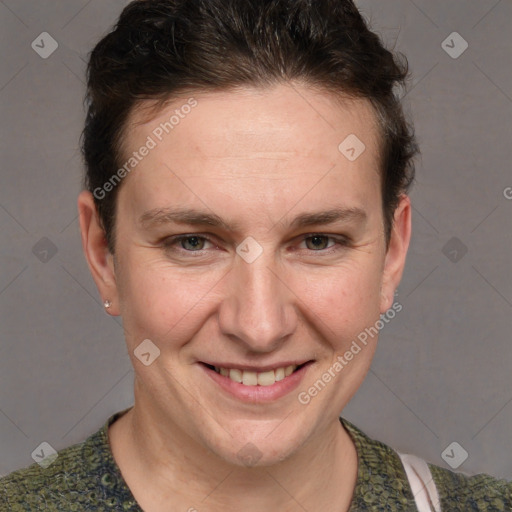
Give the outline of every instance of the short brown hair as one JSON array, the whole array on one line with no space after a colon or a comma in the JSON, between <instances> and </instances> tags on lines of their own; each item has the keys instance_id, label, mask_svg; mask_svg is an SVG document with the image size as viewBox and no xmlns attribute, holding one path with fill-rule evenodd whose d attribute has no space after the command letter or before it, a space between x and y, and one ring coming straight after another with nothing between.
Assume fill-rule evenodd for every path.
<instances>
[{"instance_id":1,"label":"short brown hair","mask_svg":"<svg viewBox=\"0 0 512 512\"><path fill-rule=\"evenodd\" d=\"M87 73L87 116L82 138L82 150L86 166L85 187L93 193L104 185L121 166L121 143L128 116L143 99L155 99L161 104L187 91L213 91L248 85L263 87L294 80L336 94L370 100L381 130L381 167L384 222L387 242L391 233L393 215L401 195L407 191L414 178L413 158L418 151L412 126L406 121L396 86L403 87L408 76L407 58L385 49L377 34L371 31L352 0L136 0L126 6L113 30L102 39L91 52ZM118 187L99 198L94 194L96 206L112 253L115 245L115 216Z\"/></svg>"}]
</instances>

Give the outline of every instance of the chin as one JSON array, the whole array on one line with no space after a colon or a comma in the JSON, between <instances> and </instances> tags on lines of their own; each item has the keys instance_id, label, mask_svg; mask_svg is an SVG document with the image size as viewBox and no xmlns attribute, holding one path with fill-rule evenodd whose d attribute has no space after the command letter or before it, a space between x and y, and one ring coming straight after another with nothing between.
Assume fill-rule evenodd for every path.
<instances>
[{"instance_id":1,"label":"chin","mask_svg":"<svg viewBox=\"0 0 512 512\"><path fill-rule=\"evenodd\" d=\"M298 438L289 431L286 440L276 435L262 433L261 436L250 435L240 436L228 436L224 438L224 442L213 446L209 442L209 447L211 451L231 465L242 467L266 467L275 465L282 462L294 454L300 446L304 440Z\"/></svg>"}]
</instances>

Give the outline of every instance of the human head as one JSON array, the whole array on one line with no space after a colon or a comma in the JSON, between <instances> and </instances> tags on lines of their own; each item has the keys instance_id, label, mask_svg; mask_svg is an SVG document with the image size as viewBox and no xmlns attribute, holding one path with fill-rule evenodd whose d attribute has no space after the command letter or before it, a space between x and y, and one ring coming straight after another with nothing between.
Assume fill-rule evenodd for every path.
<instances>
[{"instance_id":1,"label":"human head","mask_svg":"<svg viewBox=\"0 0 512 512\"><path fill-rule=\"evenodd\" d=\"M318 442L338 433L337 416L358 388L368 370L376 344L371 342L321 395L306 405L295 398L290 385L310 387L314 380L336 368L336 356L346 354L355 338L389 309L403 269L410 233L410 207L408 197L400 196L391 231L385 228L381 173L381 117L370 98L329 88L298 75L290 79L266 77L263 69L254 75L255 82L228 83L224 88L189 83L171 96L140 93L119 134L119 154L124 158L145 143L152 129L176 111L178 126L158 143L117 188L115 240L110 236L112 251L108 250L100 217L96 217L95 185L80 194L79 201L83 246L101 297L111 300L110 315L122 315L128 351L135 369L136 414L165 437L170 435L189 450L200 445L209 451L196 452L196 460L237 463L237 451L250 441L263 453L259 464L274 464L295 454L308 440L310 453ZM243 400L257 373L298 365L291 375L255 393L276 393L265 403ZM236 398L221 386L235 386L234 377L215 384L215 367L248 371L251 381L239 385ZM352 162L337 147L349 134L359 134L367 148ZM146 368L136 356L144 339L158 348L158 358ZM133 33L124 33L124 44L136 53L140 51L139 31L148 34L139 18ZM306 247L308 230L327 228L332 236L315 236L315 242L336 241L335 245ZM204 75L206 63L184 48L182 68L195 68ZM244 261L241 251L250 236L262 252L253 261ZM129 81L118 66L120 91L129 90L133 99L141 85ZM266 17L257 33L268 31L268 45L274 36L286 46L284 35L274 35L275 23ZM173 42L196 40L174 24L164 30L173 34ZM223 66L241 72L219 58L207 81L221 80ZM212 35L194 25L192 32L201 32L196 44L211 47ZM131 3L132 9L153 12L154 2ZM317 22L333 16L328 9L315 7ZM286 19L291 19L280 2L268 4ZM104 123L121 110L104 106ZM218 10L219 19L240 7L237 1L230 9ZM101 139L93 151L108 158ZM144 82L146 59L141 57L139 79ZM210 11L217 4L208 1L199 12ZM308 55L312 43L305 37L303 52ZM355 29L346 39L354 42L360 36ZM169 64L164 60L166 81L168 87ZM253 63L245 63L245 73L252 72ZM160 54L160 44L153 41L151 47ZM367 70L367 79L375 82L375 74ZM96 122L94 111L86 131ZM294 421L284 422L284 414L290 414ZM303 12L292 16L302 23ZM193 240L192 251L182 244ZM344 10L331 4L338 16ZM253 9L266 9L260 2ZM101 95L92 102L101 105ZM368 53L359 48L361 59Z\"/></svg>"},{"instance_id":2,"label":"human head","mask_svg":"<svg viewBox=\"0 0 512 512\"><path fill-rule=\"evenodd\" d=\"M114 254L116 201L120 186L116 173L123 165L123 141L128 118L142 99L155 99L155 112L167 102L184 92L226 90L248 85L263 87L292 80L343 97L366 98L372 103L381 131L380 166L385 233L388 241L398 199L409 187L414 177L413 157L418 150L412 129L405 120L399 100L396 95L397 87L403 86L407 77L406 59L401 61L383 46L377 35L371 31L351 0L200 0L192 2L184 0L135 0L125 7L114 30L105 36L92 51L88 68L88 110L82 145L86 166L86 186L94 195L97 209L105 231L110 251Z\"/></svg>"}]
</instances>

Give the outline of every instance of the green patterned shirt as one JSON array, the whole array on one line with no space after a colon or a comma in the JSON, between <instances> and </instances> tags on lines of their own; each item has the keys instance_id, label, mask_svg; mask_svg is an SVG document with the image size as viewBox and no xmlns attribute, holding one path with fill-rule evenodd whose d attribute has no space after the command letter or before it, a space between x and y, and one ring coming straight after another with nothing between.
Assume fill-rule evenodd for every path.
<instances>
[{"instance_id":1,"label":"green patterned shirt","mask_svg":"<svg viewBox=\"0 0 512 512\"><path fill-rule=\"evenodd\" d=\"M128 408L111 416L101 429L82 442L60 450L55 460L46 469L36 463L11 473L0 479L0 512L46 511L50 512L95 511L118 511L141 512L142 508L137 503L121 474L112 454L108 438L108 427ZM354 440L358 455L358 475L351 506L349 512L369 511L416 512L414 500L403 466L396 452L388 446L370 438L346 419L339 419ZM443 512L499 511L512 512L512 482L497 479L485 474L469 476L429 464L439 495Z\"/></svg>"}]
</instances>

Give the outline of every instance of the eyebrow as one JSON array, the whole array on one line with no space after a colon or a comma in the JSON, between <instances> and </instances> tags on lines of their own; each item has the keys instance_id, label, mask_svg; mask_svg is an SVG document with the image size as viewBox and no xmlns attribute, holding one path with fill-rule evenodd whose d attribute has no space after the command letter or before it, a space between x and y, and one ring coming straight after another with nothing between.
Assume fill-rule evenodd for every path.
<instances>
[{"instance_id":1,"label":"eyebrow","mask_svg":"<svg viewBox=\"0 0 512 512\"><path fill-rule=\"evenodd\" d=\"M171 223L200 226L211 226L221 228L227 231L237 231L241 226L237 223L228 223L216 214L189 208L174 208L159 208L147 211L139 219L139 223L145 228L155 225ZM356 207L336 207L327 210L316 212L308 212L302 213L295 217L289 225L292 229L302 228L314 225L323 225L332 224L339 221L365 221L367 217L366 213L363 209ZM280 220L278 223L283 224Z\"/></svg>"}]
</instances>

